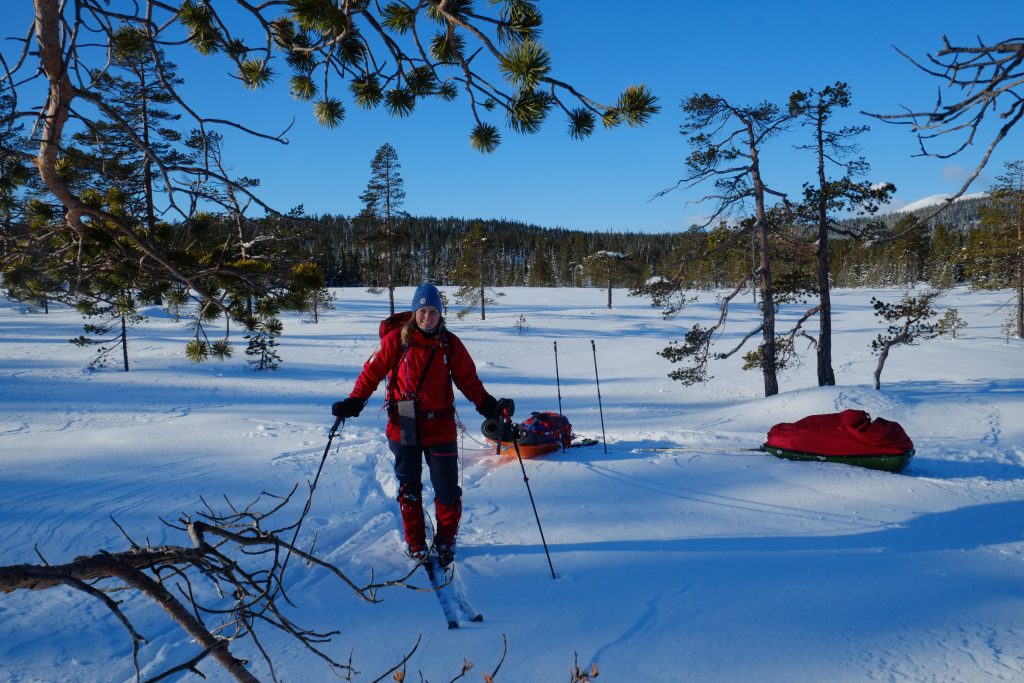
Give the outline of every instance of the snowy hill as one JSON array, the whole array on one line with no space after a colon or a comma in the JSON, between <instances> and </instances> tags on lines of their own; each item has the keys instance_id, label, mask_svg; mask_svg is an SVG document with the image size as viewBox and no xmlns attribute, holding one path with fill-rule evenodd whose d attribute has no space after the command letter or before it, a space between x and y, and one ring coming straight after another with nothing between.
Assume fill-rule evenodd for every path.
<instances>
[{"instance_id":1,"label":"snowy hill","mask_svg":"<svg viewBox=\"0 0 1024 683\"><path fill-rule=\"evenodd\" d=\"M677 321L665 321L645 301L614 291L615 309L604 308L606 292L594 289L508 289L485 321L450 318L491 393L516 399L518 418L561 406L578 432L608 442L524 462L557 577L551 578L519 465L494 455L479 435L480 418L459 394L457 408L468 429L460 443L465 508L457 569L486 621L449 632L432 594L396 588L383 591L381 604L366 604L328 572L292 563L289 616L307 628L341 631L324 650L360 671L355 681L376 681L412 650L407 680L447 681L457 678L465 658L475 665L464 681L497 671L496 681L563 681L576 656L582 669L597 665L601 681L715 682L1024 681L1024 368L1022 342L1001 336L1007 293L952 291L939 305L956 307L969 326L964 337L894 350L882 376L882 391L872 391L870 341L881 329L868 303L872 296L895 301L900 292L841 290L833 294L837 387L817 388L813 358L781 378L782 394L763 399L759 374L741 371L736 359L712 364L713 383L687 389L665 377L673 367L655 353L695 321L716 315L715 295L705 294ZM0 300L0 556L3 564L68 562L78 555L129 547L112 518L139 542L188 544L181 533L161 523L230 499L245 504L262 491L280 494L313 480L326 445L330 402L345 396L374 345L387 300L347 288L319 325L289 317L278 372L253 373L242 354L226 363L190 364L181 352L190 331L154 307L131 335L132 372L84 371L90 353L65 341L81 332L82 317L59 307L46 316ZM356 580L400 576L410 568L400 551L396 493L378 391L360 417L346 422L328 455L301 540ZM130 635L100 600L69 588L0 594L0 681L134 681ZM774 423L854 407L903 424L918 450L905 474L892 474L840 465L790 462L753 451ZM145 639L139 654L144 678L196 656L198 649L169 618L138 595L116 594L124 611ZM269 626L259 633L282 681L335 680L325 662ZM749 301L736 305L723 344L746 333L757 311ZM231 645L260 680L271 680L270 670L250 642ZM210 660L198 665L211 682L231 679ZM555 383L553 342L558 342L560 384ZM520 314L530 323L524 335L516 334Z\"/></svg>"},{"instance_id":2,"label":"snowy hill","mask_svg":"<svg viewBox=\"0 0 1024 683\"><path fill-rule=\"evenodd\" d=\"M898 212L909 213L925 209L931 209L937 207L946 201L950 195L946 194L935 194L923 198L910 203L900 208ZM980 199L986 197L986 193L972 193L964 195L956 200L958 202L968 201L974 199Z\"/></svg>"}]
</instances>

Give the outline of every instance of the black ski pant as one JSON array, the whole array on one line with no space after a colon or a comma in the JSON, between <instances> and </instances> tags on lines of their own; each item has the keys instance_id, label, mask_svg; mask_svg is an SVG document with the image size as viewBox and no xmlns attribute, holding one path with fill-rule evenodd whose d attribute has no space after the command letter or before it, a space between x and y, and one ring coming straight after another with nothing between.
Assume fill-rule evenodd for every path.
<instances>
[{"instance_id":1,"label":"black ski pant","mask_svg":"<svg viewBox=\"0 0 1024 683\"><path fill-rule=\"evenodd\" d=\"M461 502L462 490L458 484L459 462L456 442L429 446L408 446L389 440L389 447L395 458L395 473L399 483L399 495L421 500L423 463L427 464L435 497L438 502L447 505L456 505Z\"/></svg>"}]
</instances>

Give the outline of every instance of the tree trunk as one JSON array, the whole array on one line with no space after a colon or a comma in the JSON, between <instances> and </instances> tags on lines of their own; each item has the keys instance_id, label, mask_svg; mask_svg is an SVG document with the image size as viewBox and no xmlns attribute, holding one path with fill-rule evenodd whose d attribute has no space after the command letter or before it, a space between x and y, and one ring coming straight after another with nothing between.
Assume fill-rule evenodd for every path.
<instances>
[{"instance_id":1,"label":"tree trunk","mask_svg":"<svg viewBox=\"0 0 1024 683\"><path fill-rule=\"evenodd\" d=\"M482 320L486 319L485 273L485 250L484 245L486 242L486 238L480 242L480 252L479 271L481 319Z\"/></svg>"},{"instance_id":2,"label":"tree trunk","mask_svg":"<svg viewBox=\"0 0 1024 683\"><path fill-rule=\"evenodd\" d=\"M821 286L820 281L823 276L819 265L819 337L817 347L817 362L818 386L834 386L836 382L832 363L831 330L831 309L830 292L827 284L828 280L827 265L824 275L825 285Z\"/></svg>"},{"instance_id":3,"label":"tree trunk","mask_svg":"<svg viewBox=\"0 0 1024 683\"><path fill-rule=\"evenodd\" d=\"M391 161L387 157L384 161L384 196L385 206L384 213L387 259L387 283L389 294L390 310L392 316L395 312L394 290L395 286L395 237L393 233L391 201L393 191Z\"/></svg>"},{"instance_id":4,"label":"tree trunk","mask_svg":"<svg viewBox=\"0 0 1024 683\"><path fill-rule=\"evenodd\" d=\"M96 103L95 97L90 99L88 91L77 91L71 80L68 66L65 60L61 33L62 21L61 13L63 4L57 0L33 0L35 15L34 29L41 68L48 84L48 96L38 119L42 122L35 137L39 139L39 150L33 161L42 182L65 209L64 219L69 227L80 236L84 230L82 216L91 215L113 222L116 230L135 244L147 255L162 266L175 278L189 285L199 296L223 309L214 296L196 283L150 242L128 224L107 213L91 208L70 190L57 171L59 157L63 151L64 133L74 99L81 97ZM70 283L74 289L78 283Z\"/></svg>"},{"instance_id":5,"label":"tree trunk","mask_svg":"<svg viewBox=\"0 0 1024 683\"><path fill-rule=\"evenodd\" d=\"M758 239L759 237L756 231L752 231L751 236L751 266L752 272L757 272L758 252ZM758 291L757 287L751 287L753 303L756 307L758 303Z\"/></svg>"},{"instance_id":6,"label":"tree trunk","mask_svg":"<svg viewBox=\"0 0 1024 683\"><path fill-rule=\"evenodd\" d=\"M390 233L390 228L386 228L387 240L387 286L389 297L390 312L393 316L395 312L394 256L393 251L393 237ZM386 218L386 226L389 222Z\"/></svg>"},{"instance_id":7,"label":"tree trunk","mask_svg":"<svg viewBox=\"0 0 1024 683\"><path fill-rule=\"evenodd\" d=\"M152 238L156 220L155 213L153 191L153 174L152 170L153 162L148 153L150 146L150 129L147 86L145 72L140 70L137 74L141 86L142 108L142 138L145 145L143 168L143 184L145 203L145 213L146 233L147 237Z\"/></svg>"},{"instance_id":8,"label":"tree trunk","mask_svg":"<svg viewBox=\"0 0 1024 683\"><path fill-rule=\"evenodd\" d=\"M143 171L143 182L145 205L145 234L148 239L154 238L155 222L156 224L153 186L154 182L153 173L153 162L149 155L148 150L150 146L150 128L148 102L145 77L144 73L139 75L141 83L142 103L142 137L147 150L144 154ZM162 295L157 291L153 303L157 305L163 305Z\"/></svg>"},{"instance_id":9,"label":"tree trunk","mask_svg":"<svg viewBox=\"0 0 1024 683\"><path fill-rule=\"evenodd\" d=\"M765 189L760 176L757 145L752 125L748 122L749 145L751 154L751 173L753 182L756 212L754 231L758 239L760 284L763 325L762 367L765 396L773 396L779 393L776 362L775 321L774 298L771 277L771 265L768 222L765 209Z\"/></svg>"},{"instance_id":10,"label":"tree trunk","mask_svg":"<svg viewBox=\"0 0 1024 683\"><path fill-rule=\"evenodd\" d=\"M880 377L891 346L887 344L883 346L879 354L878 362L874 371L874 390L880 390Z\"/></svg>"},{"instance_id":11,"label":"tree trunk","mask_svg":"<svg viewBox=\"0 0 1024 683\"><path fill-rule=\"evenodd\" d=\"M766 397L778 394L779 390L776 362L775 323L774 297L771 276L767 220L763 217L759 220L760 250L761 304L763 311L763 361L764 389Z\"/></svg>"},{"instance_id":12,"label":"tree trunk","mask_svg":"<svg viewBox=\"0 0 1024 683\"><path fill-rule=\"evenodd\" d=\"M1017 191L1017 229L1016 288L1017 292L1016 323L1017 339L1024 339L1024 178L1021 178Z\"/></svg>"},{"instance_id":13,"label":"tree trunk","mask_svg":"<svg viewBox=\"0 0 1024 683\"><path fill-rule=\"evenodd\" d=\"M42 123L38 136L41 146L34 162L44 185L49 189L66 209L65 217L68 224L77 231L81 231L81 217L87 207L77 197L72 194L56 171L65 126L69 117L71 104L78 94L71 81L63 55L61 32L61 9L57 0L35 0L35 30L42 70L48 81L49 92L44 110L40 114L39 119Z\"/></svg>"},{"instance_id":14,"label":"tree trunk","mask_svg":"<svg viewBox=\"0 0 1024 683\"><path fill-rule=\"evenodd\" d=\"M901 331L884 343L879 353L879 361L874 372L875 390L880 390L880 376L884 365L892 347L912 341L912 336L910 332L912 326L918 319L908 320L904 322Z\"/></svg>"},{"instance_id":15,"label":"tree trunk","mask_svg":"<svg viewBox=\"0 0 1024 683\"><path fill-rule=\"evenodd\" d=\"M123 367L125 372L129 372L128 344L126 317L123 313L120 315L121 329L121 341L123 360Z\"/></svg>"},{"instance_id":16,"label":"tree trunk","mask_svg":"<svg viewBox=\"0 0 1024 683\"><path fill-rule=\"evenodd\" d=\"M830 283L829 278L829 233L828 228L824 146L822 122L819 117L817 124L818 175L819 180L818 215L817 273L819 296L819 337L817 347L817 374L819 386L835 386L835 378L832 363Z\"/></svg>"},{"instance_id":17,"label":"tree trunk","mask_svg":"<svg viewBox=\"0 0 1024 683\"><path fill-rule=\"evenodd\" d=\"M387 286L389 297L390 312L393 316L395 312L394 259L394 248L393 244L394 238L391 234L390 221L390 216L386 214L385 221L386 248L387 256Z\"/></svg>"},{"instance_id":18,"label":"tree trunk","mask_svg":"<svg viewBox=\"0 0 1024 683\"><path fill-rule=\"evenodd\" d=\"M1016 318L1017 336L1020 339L1024 339L1024 263L1018 262L1017 302Z\"/></svg>"}]
</instances>

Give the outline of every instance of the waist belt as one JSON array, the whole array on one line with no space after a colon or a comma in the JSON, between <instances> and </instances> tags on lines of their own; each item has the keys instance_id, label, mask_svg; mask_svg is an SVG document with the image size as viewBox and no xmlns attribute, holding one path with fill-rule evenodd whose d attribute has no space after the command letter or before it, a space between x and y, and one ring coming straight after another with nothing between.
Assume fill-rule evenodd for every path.
<instances>
[{"instance_id":1,"label":"waist belt","mask_svg":"<svg viewBox=\"0 0 1024 683\"><path fill-rule=\"evenodd\" d=\"M427 421L446 419L454 419L455 415L455 408L448 408L448 409L425 411L418 412L417 419ZM397 415L397 408L389 408L389 416Z\"/></svg>"}]
</instances>

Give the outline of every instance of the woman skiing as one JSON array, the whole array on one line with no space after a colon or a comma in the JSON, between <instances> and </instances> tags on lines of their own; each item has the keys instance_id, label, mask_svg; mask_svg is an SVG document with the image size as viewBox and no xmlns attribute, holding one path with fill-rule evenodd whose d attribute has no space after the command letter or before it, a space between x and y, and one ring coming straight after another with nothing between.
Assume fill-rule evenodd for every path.
<instances>
[{"instance_id":1,"label":"woman skiing","mask_svg":"<svg viewBox=\"0 0 1024 683\"><path fill-rule=\"evenodd\" d=\"M460 520L462 491L458 484L458 461L453 382L485 418L511 417L515 405L509 398L497 400L486 391L476 372L475 364L460 339L448 330L441 315L442 303L437 287L424 283L415 290L408 320L383 335L379 346L366 362L349 397L332 405L332 412L337 418L357 417L379 384L387 378L385 404L388 414L386 433L395 460L394 467L399 486L398 498L408 555L422 562L427 553L422 498L422 462L427 463L435 497L436 530L433 542L440 564L447 567L454 559L454 548Z\"/></svg>"}]
</instances>

